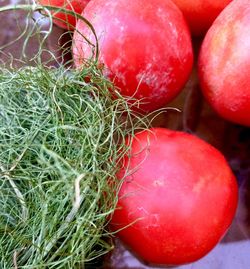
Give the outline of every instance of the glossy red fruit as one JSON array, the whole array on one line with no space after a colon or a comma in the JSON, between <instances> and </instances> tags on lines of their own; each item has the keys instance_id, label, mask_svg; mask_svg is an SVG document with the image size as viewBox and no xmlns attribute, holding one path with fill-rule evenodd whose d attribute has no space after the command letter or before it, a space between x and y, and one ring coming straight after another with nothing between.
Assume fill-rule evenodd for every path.
<instances>
[{"instance_id":1,"label":"glossy red fruit","mask_svg":"<svg viewBox=\"0 0 250 269\"><path fill-rule=\"evenodd\" d=\"M137 100L142 99L147 104L141 104L140 108L145 111L152 111L165 105L175 97L183 87L189 77L191 71L193 60L192 45L189 31L185 21L181 12L170 0L121 0L117 1L111 0L92 0L87 6L83 14L93 25L95 29L99 40L100 50L100 63L105 66L108 78L112 80L119 89L122 95L132 97ZM76 32L73 39L73 53L76 67L82 66L83 59L91 57L92 53L92 49L84 39L83 36L88 37L94 44L95 41L92 33L83 21L78 21L77 28L80 33Z\"/></svg>"},{"instance_id":2,"label":"glossy red fruit","mask_svg":"<svg viewBox=\"0 0 250 269\"><path fill-rule=\"evenodd\" d=\"M113 231L121 229L117 234L123 242L143 260L149 264L179 265L195 261L207 254L221 239L228 229L235 214L238 198L237 182L223 155L213 147L197 137L181 132L158 128L154 128L148 131L143 131L128 140L130 149L128 154L123 160L123 167L118 174L119 178L124 180L118 195L118 203L111 222Z\"/></svg>"},{"instance_id":3,"label":"glossy red fruit","mask_svg":"<svg viewBox=\"0 0 250 269\"><path fill-rule=\"evenodd\" d=\"M216 20L208 32L202 45L199 58L199 74L201 87L206 98L210 104L220 116L230 121L243 125L250 126L250 42L250 2L246 0L235 0L225 8Z\"/></svg>"},{"instance_id":4,"label":"glossy red fruit","mask_svg":"<svg viewBox=\"0 0 250 269\"><path fill-rule=\"evenodd\" d=\"M197 36L204 35L218 15L232 0L177 0L173 0L173 1L180 9L183 13L188 23L190 28L193 35Z\"/></svg>"},{"instance_id":5,"label":"glossy red fruit","mask_svg":"<svg viewBox=\"0 0 250 269\"><path fill-rule=\"evenodd\" d=\"M75 12L79 14L81 14L83 10L90 0L37 0L41 5L48 6L55 6L59 8L64 8ZM52 11L54 19L53 22L58 26L64 29L74 30L76 23L77 20L75 16L71 15L68 14L62 11L55 11L57 12Z\"/></svg>"}]
</instances>

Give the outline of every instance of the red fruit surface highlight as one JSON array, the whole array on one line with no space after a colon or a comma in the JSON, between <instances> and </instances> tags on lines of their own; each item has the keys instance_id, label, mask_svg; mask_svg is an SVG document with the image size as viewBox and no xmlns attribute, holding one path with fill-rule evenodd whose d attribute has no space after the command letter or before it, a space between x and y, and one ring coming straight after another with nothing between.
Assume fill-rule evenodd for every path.
<instances>
[{"instance_id":1,"label":"red fruit surface highlight","mask_svg":"<svg viewBox=\"0 0 250 269\"><path fill-rule=\"evenodd\" d=\"M202 45L199 57L199 74L201 87L206 98L210 104L219 115L224 118L235 123L250 126L250 38L250 2L245 0L235 0L225 8L216 20L206 35Z\"/></svg>"},{"instance_id":2,"label":"red fruit surface highlight","mask_svg":"<svg viewBox=\"0 0 250 269\"><path fill-rule=\"evenodd\" d=\"M207 254L221 239L229 228L235 214L238 198L238 189L236 179L222 154L216 149L204 141L187 133L158 128L153 128L138 133L132 138L128 139L130 150L123 160L123 167L118 174L119 179L124 179L118 197L118 203L111 222L111 226L114 231L121 229L117 234L124 243L137 255L146 262L151 264L172 265L179 265L195 261Z\"/></svg>"},{"instance_id":3,"label":"red fruit surface highlight","mask_svg":"<svg viewBox=\"0 0 250 269\"><path fill-rule=\"evenodd\" d=\"M64 8L70 10L68 11L73 11L76 13L81 14L85 7L88 3L91 0L38 0L38 1L41 5L48 6L55 6L59 8ZM52 11L53 17L54 18L53 22L58 26L64 29L70 30L74 30L76 23L77 20L75 16L66 13L62 11L55 11L57 12Z\"/></svg>"},{"instance_id":4,"label":"red fruit surface highlight","mask_svg":"<svg viewBox=\"0 0 250 269\"><path fill-rule=\"evenodd\" d=\"M190 34L188 28L181 12L170 0L121 0L117 1L109 0L92 0L85 9L83 14L93 25L98 37L100 49L100 54L99 61L105 68L107 77L112 80L119 89L122 95L132 97L138 100L142 99L147 104L141 104L140 108L146 112L151 111L164 106L178 94L188 79L192 68L193 60L193 54ZM78 21L77 28L80 33L76 32L73 39L73 52L75 64L78 68L82 65L83 59L90 58L92 54L92 49L82 36L88 37L95 44L95 40L93 34L83 21Z\"/></svg>"},{"instance_id":5,"label":"red fruit surface highlight","mask_svg":"<svg viewBox=\"0 0 250 269\"><path fill-rule=\"evenodd\" d=\"M187 21L191 31L193 35L197 36L204 35L209 28L212 24L213 22L220 13L232 0L177 0L173 0L174 3L179 7Z\"/></svg>"}]
</instances>

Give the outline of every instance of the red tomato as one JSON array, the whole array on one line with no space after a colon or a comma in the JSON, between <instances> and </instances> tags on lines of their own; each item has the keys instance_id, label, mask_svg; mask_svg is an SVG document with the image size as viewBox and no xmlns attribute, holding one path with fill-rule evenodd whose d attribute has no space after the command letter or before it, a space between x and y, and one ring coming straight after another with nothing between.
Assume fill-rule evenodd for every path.
<instances>
[{"instance_id":1,"label":"red tomato","mask_svg":"<svg viewBox=\"0 0 250 269\"><path fill-rule=\"evenodd\" d=\"M205 96L211 105L220 116L230 121L243 125L250 126L250 2L247 0L235 0L225 8L216 20L208 32L203 42L199 58L199 75L202 89Z\"/></svg>"},{"instance_id":2,"label":"red tomato","mask_svg":"<svg viewBox=\"0 0 250 269\"><path fill-rule=\"evenodd\" d=\"M87 4L90 0L38 0L38 2L42 5L54 6L58 7L62 7L71 11L73 11L79 14L81 14L83 10ZM62 28L67 29L73 30L75 28L76 22L77 21L75 16L64 13L65 12L52 12L55 19L53 21L56 25Z\"/></svg>"},{"instance_id":3,"label":"red tomato","mask_svg":"<svg viewBox=\"0 0 250 269\"><path fill-rule=\"evenodd\" d=\"M93 25L97 33L100 47L100 63L106 67L106 73L109 79L114 80L115 85L119 88L122 95L134 97L136 100L144 98L145 104L141 104L140 108L146 111L152 111L163 106L175 97L180 91L186 82L190 74L193 61L192 45L189 31L184 19L179 9L169 0L121 0L117 1L111 0L92 0L87 6L83 14ZM92 54L92 49L84 39L83 36L87 37L94 43L94 38L92 33L83 21L79 21L76 27L81 34L75 32L73 40L73 53L76 67L81 66L84 58L89 58Z\"/></svg>"},{"instance_id":4,"label":"red tomato","mask_svg":"<svg viewBox=\"0 0 250 269\"><path fill-rule=\"evenodd\" d=\"M219 14L232 0L172 0L182 11L190 27L192 34L197 35L201 35L205 34L207 30L208 30L212 23Z\"/></svg>"},{"instance_id":5,"label":"red tomato","mask_svg":"<svg viewBox=\"0 0 250 269\"><path fill-rule=\"evenodd\" d=\"M209 144L194 136L184 133L161 128L154 128L150 130L138 133L128 143L131 149L123 161L123 167L118 174L119 179L124 178L118 197L118 203L111 222L111 226L114 231L120 229L118 235L125 244L141 258L150 264L177 265L195 261L205 255L217 244L228 229L233 219L237 207L238 195L237 182L223 155ZM124 179L125 169L127 173Z\"/></svg>"}]
</instances>

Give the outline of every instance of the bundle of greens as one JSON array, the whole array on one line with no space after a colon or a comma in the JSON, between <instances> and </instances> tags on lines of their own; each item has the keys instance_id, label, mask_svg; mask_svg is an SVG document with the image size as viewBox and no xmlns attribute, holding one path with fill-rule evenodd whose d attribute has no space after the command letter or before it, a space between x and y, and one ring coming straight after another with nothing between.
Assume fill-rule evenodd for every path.
<instances>
[{"instance_id":1,"label":"bundle of greens","mask_svg":"<svg viewBox=\"0 0 250 269\"><path fill-rule=\"evenodd\" d=\"M62 66L58 68L46 68L39 64L35 67L23 67L17 70L1 68L0 73L0 255L0 268L85 268L88 263L112 249L111 235L107 228L109 216L114 210L116 202L115 194L119 184L109 184L115 177L119 164L119 160L127 150L124 137L129 133L133 133L136 129L146 127L144 119L132 116L125 99L119 96L115 101L110 94L111 83L105 79L100 70L93 64L86 65L84 69L80 71L67 69Z\"/></svg>"}]
</instances>

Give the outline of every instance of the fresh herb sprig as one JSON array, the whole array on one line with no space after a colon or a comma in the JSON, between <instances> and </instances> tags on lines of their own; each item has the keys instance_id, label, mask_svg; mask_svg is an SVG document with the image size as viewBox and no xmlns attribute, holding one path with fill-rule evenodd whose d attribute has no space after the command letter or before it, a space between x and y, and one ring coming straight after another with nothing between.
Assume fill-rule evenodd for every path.
<instances>
[{"instance_id":1,"label":"fresh herb sprig","mask_svg":"<svg viewBox=\"0 0 250 269\"><path fill-rule=\"evenodd\" d=\"M42 66L28 67L13 70L1 68L0 73L0 232L0 268L84 268L84 264L106 253L112 249L109 233L107 227L109 216L114 210L117 198L115 194L119 184L109 184L114 180L120 159L126 151L125 140L126 135L146 126L144 119L135 117L127 105L127 101L121 97L114 99L111 95L110 90L113 86L103 75L95 64L88 64L81 70L68 70L63 67L57 68L46 68Z\"/></svg>"}]
</instances>

